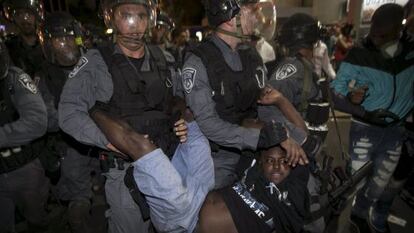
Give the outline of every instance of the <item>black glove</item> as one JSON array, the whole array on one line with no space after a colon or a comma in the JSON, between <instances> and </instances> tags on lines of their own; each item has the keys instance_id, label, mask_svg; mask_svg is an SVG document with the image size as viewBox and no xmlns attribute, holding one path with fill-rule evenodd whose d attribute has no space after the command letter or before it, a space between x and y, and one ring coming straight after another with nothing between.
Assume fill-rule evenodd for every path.
<instances>
[{"instance_id":1,"label":"black glove","mask_svg":"<svg viewBox=\"0 0 414 233\"><path fill-rule=\"evenodd\" d=\"M323 142L322 141L318 136L314 135L309 135L304 143L303 142L302 148L305 152L309 159L310 158L315 158L320 149Z\"/></svg>"},{"instance_id":2,"label":"black glove","mask_svg":"<svg viewBox=\"0 0 414 233\"><path fill-rule=\"evenodd\" d=\"M376 109L378 110L370 111L365 111L365 113L362 118L362 119L368 123L375 125L382 126L386 126L391 124L391 123L400 121L400 118L395 114L387 110L383 109ZM391 122L387 121L387 118L392 120Z\"/></svg>"},{"instance_id":3,"label":"black glove","mask_svg":"<svg viewBox=\"0 0 414 233\"><path fill-rule=\"evenodd\" d=\"M94 106L88 111L89 115L94 115L92 114L96 112L97 111L102 111L108 114L110 111L110 106L107 104L100 101L96 101Z\"/></svg>"},{"instance_id":4,"label":"black glove","mask_svg":"<svg viewBox=\"0 0 414 233\"><path fill-rule=\"evenodd\" d=\"M267 149L271 147L275 146L286 140L288 138L286 130L281 123L268 122L267 124L266 122L260 132L257 148L262 149Z\"/></svg>"}]
</instances>

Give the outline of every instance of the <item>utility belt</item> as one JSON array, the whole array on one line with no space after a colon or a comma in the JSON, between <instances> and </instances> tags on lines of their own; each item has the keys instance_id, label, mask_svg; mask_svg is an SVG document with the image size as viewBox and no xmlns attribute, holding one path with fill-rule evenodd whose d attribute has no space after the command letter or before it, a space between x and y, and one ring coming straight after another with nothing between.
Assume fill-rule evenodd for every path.
<instances>
[{"instance_id":1,"label":"utility belt","mask_svg":"<svg viewBox=\"0 0 414 233\"><path fill-rule=\"evenodd\" d=\"M142 217L144 221L148 220L150 217L150 209L145 197L140 191L135 181L133 174L133 166L130 166L131 161L127 161L117 156L117 152L109 152L105 151L100 153L99 158L102 172L107 173L111 169L117 168L119 170L126 170L124 178L124 183L128 190L132 198L137 205L140 209Z\"/></svg>"},{"instance_id":2,"label":"utility belt","mask_svg":"<svg viewBox=\"0 0 414 233\"><path fill-rule=\"evenodd\" d=\"M217 152L221 150L223 150L238 154L240 154L243 152L239 150L239 149L231 147L228 147L222 146L210 140L209 139L210 149L211 147L211 152Z\"/></svg>"},{"instance_id":3,"label":"utility belt","mask_svg":"<svg viewBox=\"0 0 414 233\"><path fill-rule=\"evenodd\" d=\"M131 161L127 161L119 157L116 152L103 151L99 153L99 158L101 170L103 173L107 173L112 168L116 168L119 170L123 170L127 169Z\"/></svg>"},{"instance_id":4,"label":"utility belt","mask_svg":"<svg viewBox=\"0 0 414 233\"><path fill-rule=\"evenodd\" d=\"M37 157L33 155L30 149L23 147L12 147L14 148L9 148L1 149L0 152L0 174L7 173L13 171L22 167L32 161Z\"/></svg>"}]
</instances>

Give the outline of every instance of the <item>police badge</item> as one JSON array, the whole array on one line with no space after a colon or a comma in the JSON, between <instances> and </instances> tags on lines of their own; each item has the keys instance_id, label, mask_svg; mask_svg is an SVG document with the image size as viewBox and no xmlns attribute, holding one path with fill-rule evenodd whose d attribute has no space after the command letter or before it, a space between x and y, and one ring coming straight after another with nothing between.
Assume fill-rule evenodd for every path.
<instances>
[{"instance_id":1,"label":"police badge","mask_svg":"<svg viewBox=\"0 0 414 233\"><path fill-rule=\"evenodd\" d=\"M196 73L196 70L192 68L185 68L182 73L182 82L184 89L187 94L191 93L191 91L194 85L194 81Z\"/></svg>"}]
</instances>

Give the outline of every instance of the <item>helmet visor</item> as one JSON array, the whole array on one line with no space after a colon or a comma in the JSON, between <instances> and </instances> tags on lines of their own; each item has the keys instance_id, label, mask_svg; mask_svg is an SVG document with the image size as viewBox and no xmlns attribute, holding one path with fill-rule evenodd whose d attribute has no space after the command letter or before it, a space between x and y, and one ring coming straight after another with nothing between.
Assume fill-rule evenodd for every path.
<instances>
[{"instance_id":1,"label":"helmet visor","mask_svg":"<svg viewBox=\"0 0 414 233\"><path fill-rule=\"evenodd\" d=\"M242 29L244 35L248 35L254 37L262 37L269 41L273 38L276 28L276 9L275 5L274 0L259 0L257 1L247 1L241 5L241 12L240 10L241 18Z\"/></svg>"}]
</instances>

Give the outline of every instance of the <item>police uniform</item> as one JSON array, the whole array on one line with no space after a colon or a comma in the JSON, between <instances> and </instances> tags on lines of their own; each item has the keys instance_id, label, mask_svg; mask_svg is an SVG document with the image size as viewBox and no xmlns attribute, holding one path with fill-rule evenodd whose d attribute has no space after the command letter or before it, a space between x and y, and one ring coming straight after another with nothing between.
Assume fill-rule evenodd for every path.
<instances>
[{"instance_id":1,"label":"police uniform","mask_svg":"<svg viewBox=\"0 0 414 233\"><path fill-rule=\"evenodd\" d=\"M34 140L40 137L46 132L47 126L47 114L45 105L36 87L29 76L19 69L15 67L10 67L9 72L6 78L0 81L0 150L0 232L14 232L15 214L15 206L19 209L28 222L29 230L31 226L40 227L46 227L46 216L45 207L48 195L48 181L44 174L44 171L35 151L30 144Z\"/></svg>"},{"instance_id":2,"label":"police uniform","mask_svg":"<svg viewBox=\"0 0 414 233\"><path fill-rule=\"evenodd\" d=\"M34 77L35 72L40 68L40 65L44 59L41 48L39 43L37 42L32 46L26 44L19 36L15 36L6 41L6 45L9 51L13 52L9 54L14 65L20 68L32 77Z\"/></svg>"},{"instance_id":3,"label":"police uniform","mask_svg":"<svg viewBox=\"0 0 414 233\"><path fill-rule=\"evenodd\" d=\"M97 146L106 150L109 142L90 117L88 112L97 102L101 103L112 113L125 120L137 131L148 133L167 154L173 153L179 142L175 140L176 136L168 127L172 128L171 116L166 113L168 107L168 100L172 99L173 89L176 85L175 76L168 67L163 54L159 48L145 45L145 54L143 58L137 59L127 57L123 54L118 45L111 45L97 50L91 49L83 56L70 74L62 93L59 105L59 123L62 129L77 140L85 144ZM105 174L106 178L105 188L107 201L110 207L106 214L109 219L109 232L147 232L149 223L144 221L139 207L132 198L128 189L124 184L125 168L129 166L128 162L117 159L116 167L112 168Z\"/></svg>"},{"instance_id":4,"label":"police uniform","mask_svg":"<svg viewBox=\"0 0 414 233\"><path fill-rule=\"evenodd\" d=\"M310 133L319 136L323 141L325 138L328 130L327 123L329 116L329 104L327 94L327 84L325 79L320 78L317 74L313 72L313 66L311 62L299 57L287 57L281 62L271 76L269 82L272 86L283 94L294 106L303 117ZM273 111L269 107L268 110Z\"/></svg>"},{"instance_id":5,"label":"police uniform","mask_svg":"<svg viewBox=\"0 0 414 233\"><path fill-rule=\"evenodd\" d=\"M242 150L256 150L259 141L260 129L246 128L240 126L244 119L257 117L257 108L256 103L260 87L265 87L266 70L256 50L246 47L234 51L222 40L215 35L209 39L189 54L183 67L182 76L183 87L185 91L187 104L192 111L196 120L202 131L213 144L212 152L215 168L216 188L223 187L232 183L237 179L236 168Z\"/></svg>"},{"instance_id":6,"label":"police uniform","mask_svg":"<svg viewBox=\"0 0 414 233\"><path fill-rule=\"evenodd\" d=\"M270 77L269 84L282 93L295 107L304 119L310 134L319 137L322 142L325 139L328 132L327 122L329 117L329 104L326 93L327 88L326 84L326 80L320 78L317 74L313 72L313 66L311 62L299 57L286 57L280 63ZM311 199L312 202L311 209L313 216L311 216L312 220L318 220L312 223L312 226L318 230L306 228L312 232L320 232L325 226L324 220L320 218L319 210L321 209L321 204L319 200L320 190L320 181L311 174L308 184L309 191L313 199ZM278 111L277 109L270 107L263 110L265 115L270 114L265 111ZM323 203L327 201L324 198Z\"/></svg>"},{"instance_id":7,"label":"police uniform","mask_svg":"<svg viewBox=\"0 0 414 233\"><path fill-rule=\"evenodd\" d=\"M58 196L60 200L70 201L69 209L74 209L75 205L82 206L77 208L88 212L90 207L90 200L93 195L92 190L91 173L94 169L93 165L97 163L97 153L94 158L92 147L81 144L68 135L59 130L58 123L58 105L61 92L69 74L73 67L63 68L59 66L45 62L42 66L42 71L37 73L36 78L39 78L39 89L41 92L48 111L48 129L49 133L46 141L51 143L46 145L54 150L48 150L49 153L61 153L50 155L56 157L61 164L61 175L56 187ZM82 232L86 232L85 228Z\"/></svg>"}]
</instances>

